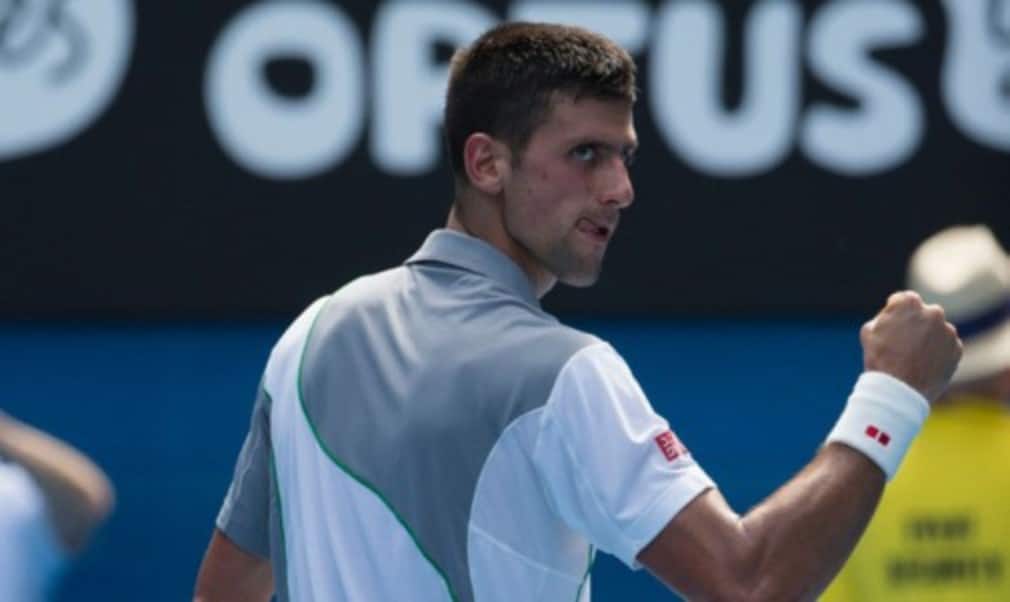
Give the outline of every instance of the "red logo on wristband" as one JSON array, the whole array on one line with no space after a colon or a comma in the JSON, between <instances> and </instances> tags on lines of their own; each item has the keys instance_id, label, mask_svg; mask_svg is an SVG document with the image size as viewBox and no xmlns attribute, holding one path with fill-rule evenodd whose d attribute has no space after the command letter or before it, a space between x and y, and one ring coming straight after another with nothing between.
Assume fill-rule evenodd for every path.
<instances>
[{"instance_id":1,"label":"red logo on wristband","mask_svg":"<svg viewBox=\"0 0 1010 602\"><path fill-rule=\"evenodd\" d=\"M668 430L654 438L657 444L666 459L672 462L680 456L687 453L687 450L674 434L672 431Z\"/></svg>"},{"instance_id":2,"label":"red logo on wristband","mask_svg":"<svg viewBox=\"0 0 1010 602\"><path fill-rule=\"evenodd\" d=\"M889 434L877 428L876 426L871 425L866 428L865 434L869 437L879 442L882 446L886 447L889 443L891 439Z\"/></svg>"}]
</instances>

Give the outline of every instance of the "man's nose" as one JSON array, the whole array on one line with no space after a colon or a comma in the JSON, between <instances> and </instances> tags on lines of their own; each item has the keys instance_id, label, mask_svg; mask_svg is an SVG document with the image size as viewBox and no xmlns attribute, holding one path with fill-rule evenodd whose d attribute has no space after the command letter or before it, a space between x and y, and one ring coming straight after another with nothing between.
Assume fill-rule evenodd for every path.
<instances>
[{"instance_id":1,"label":"man's nose","mask_svg":"<svg viewBox=\"0 0 1010 602\"><path fill-rule=\"evenodd\" d=\"M611 205L616 205L618 209L624 209L631 205L634 200L634 190L629 171L627 166L623 160L615 158L612 169L608 170L607 181L607 186L601 200L604 204Z\"/></svg>"}]
</instances>

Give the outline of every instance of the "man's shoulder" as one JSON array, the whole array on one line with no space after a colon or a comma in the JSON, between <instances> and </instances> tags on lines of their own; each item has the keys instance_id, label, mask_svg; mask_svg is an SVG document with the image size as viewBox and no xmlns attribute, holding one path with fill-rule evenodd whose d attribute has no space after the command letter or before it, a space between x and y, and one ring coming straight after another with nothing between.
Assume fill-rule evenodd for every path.
<instances>
[{"instance_id":1,"label":"man's shoulder","mask_svg":"<svg viewBox=\"0 0 1010 602\"><path fill-rule=\"evenodd\" d=\"M303 338L310 332L321 315L327 312L332 312L335 306L367 305L369 301L382 302L395 285L405 274L403 266L394 268L358 277L348 282L337 289L316 299L298 314L279 339L278 346L283 346L287 339Z\"/></svg>"},{"instance_id":2,"label":"man's shoulder","mask_svg":"<svg viewBox=\"0 0 1010 602\"><path fill-rule=\"evenodd\" d=\"M365 301L369 299L379 300L393 288L402 283L407 276L407 271L405 266L400 265L380 271L359 276L342 285L329 295L335 302L344 302Z\"/></svg>"},{"instance_id":3,"label":"man's shoulder","mask_svg":"<svg viewBox=\"0 0 1010 602\"><path fill-rule=\"evenodd\" d=\"M516 315L511 318L500 321L498 329L482 335L478 332L473 333L469 349L481 349L477 356L487 361L495 369L536 376L552 383L568 362L583 349L601 343L600 339L593 335L562 323L547 314L540 315L535 312L524 313L520 310L509 310Z\"/></svg>"},{"instance_id":4,"label":"man's shoulder","mask_svg":"<svg viewBox=\"0 0 1010 602\"><path fill-rule=\"evenodd\" d=\"M346 327L358 328L362 319L374 318L372 328L392 320L398 324L397 331L411 332L448 354L445 361L458 353L447 353L448 349L464 350L469 362L491 361L501 363L507 356L509 365L529 369L533 364L542 369L557 371L582 348L602 342L597 336L563 323L540 307L497 287L488 285L487 277L462 270L448 269L436 279L417 279L405 265L356 278L310 306L295 322L308 321L314 324L312 338L325 337L322 332L332 334Z\"/></svg>"},{"instance_id":5,"label":"man's shoulder","mask_svg":"<svg viewBox=\"0 0 1010 602\"><path fill-rule=\"evenodd\" d=\"M582 349L603 342L597 336L568 325L556 321L545 328L541 336L541 342L557 347L567 359Z\"/></svg>"}]
</instances>

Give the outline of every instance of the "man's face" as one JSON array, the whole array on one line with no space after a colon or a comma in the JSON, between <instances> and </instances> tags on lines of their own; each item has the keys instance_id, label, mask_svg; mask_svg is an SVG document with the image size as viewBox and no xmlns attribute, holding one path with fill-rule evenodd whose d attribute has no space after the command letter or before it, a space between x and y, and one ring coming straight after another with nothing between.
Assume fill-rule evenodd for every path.
<instances>
[{"instance_id":1,"label":"man's face","mask_svg":"<svg viewBox=\"0 0 1010 602\"><path fill-rule=\"evenodd\" d=\"M634 194L627 165L637 146L630 103L586 98L575 101L568 96L560 95L555 98L548 120L533 133L519 160L515 161L504 187L504 217L506 233L525 251L524 269L536 276L553 277L569 285L588 286L597 281L607 244L617 228L620 211L631 204Z\"/></svg>"}]
</instances>

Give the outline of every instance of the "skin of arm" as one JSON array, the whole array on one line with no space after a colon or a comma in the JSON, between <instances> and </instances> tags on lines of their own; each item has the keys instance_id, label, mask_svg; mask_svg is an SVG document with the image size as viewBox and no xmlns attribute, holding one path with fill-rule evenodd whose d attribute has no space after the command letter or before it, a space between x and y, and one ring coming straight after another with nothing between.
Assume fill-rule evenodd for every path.
<instances>
[{"instance_id":1,"label":"skin of arm","mask_svg":"<svg viewBox=\"0 0 1010 602\"><path fill-rule=\"evenodd\" d=\"M193 602L268 602L274 591L274 584L271 566L268 560L242 550L223 533L219 529L215 529L202 563L197 579Z\"/></svg>"},{"instance_id":2,"label":"skin of arm","mask_svg":"<svg viewBox=\"0 0 1010 602\"><path fill-rule=\"evenodd\" d=\"M834 443L825 447L798 475L742 518L735 514L717 490L708 490L689 504L639 555L638 560L663 582L692 601L815 600L841 567L868 523L883 490L885 479L883 471L861 453L841 444Z\"/></svg>"},{"instance_id":3,"label":"skin of arm","mask_svg":"<svg viewBox=\"0 0 1010 602\"><path fill-rule=\"evenodd\" d=\"M0 413L0 456L9 459L27 470L42 491L55 529L66 549L73 553L80 551L85 545L94 529L109 515L114 505L114 490L108 478L97 465L80 452L62 441Z\"/></svg>"},{"instance_id":4,"label":"skin of arm","mask_svg":"<svg viewBox=\"0 0 1010 602\"><path fill-rule=\"evenodd\" d=\"M871 518L882 493L886 478L881 468L857 450L839 443L827 444L799 474L740 519L716 490L705 491L683 509L638 556L638 560L663 582L692 601L738 602L816 600L844 563ZM925 304L914 292L892 294L883 310L863 327L860 334L864 355L864 370L885 372L903 381L932 402L942 394L961 357L962 343L938 306Z\"/></svg>"}]
</instances>

